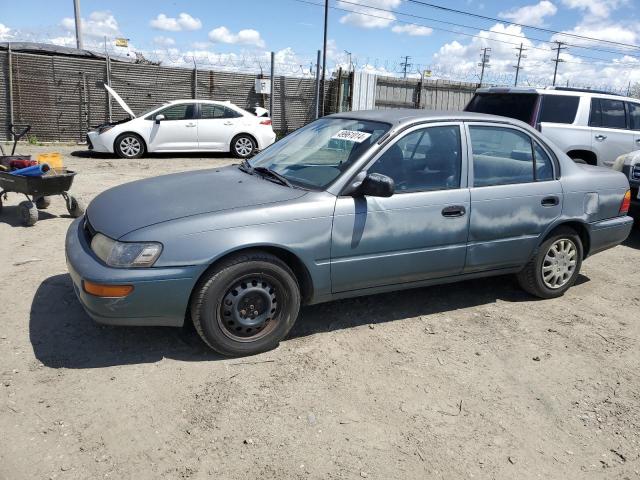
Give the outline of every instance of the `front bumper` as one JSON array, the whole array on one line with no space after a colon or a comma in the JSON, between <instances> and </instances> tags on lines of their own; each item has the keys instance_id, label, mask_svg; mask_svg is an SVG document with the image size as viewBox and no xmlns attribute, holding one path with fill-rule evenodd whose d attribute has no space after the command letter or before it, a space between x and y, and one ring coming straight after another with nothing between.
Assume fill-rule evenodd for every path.
<instances>
[{"instance_id":1,"label":"front bumper","mask_svg":"<svg viewBox=\"0 0 640 480\"><path fill-rule=\"evenodd\" d=\"M590 248L589 255L591 255L615 246L625 241L630 233L634 223L634 219L629 216L622 216L588 224L590 243Z\"/></svg>"},{"instance_id":2,"label":"front bumper","mask_svg":"<svg viewBox=\"0 0 640 480\"><path fill-rule=\"evenodd\" d=\"M201 267L147 268L124 269L107 267L91 251L83 225L84 216L74 221L67 232L65 247L68 270L73 282L75 293L89 316L99 323L112 325L145 326L183 326L191 292L202 271ZM83 286L84 280L102 284L111 284L116 285L125 284L134 286L133 292L124 298L104 298L91 295L85 292Z\"/></svg>"},{"instance_id":3,"label":"front bumper","mask_svg":"<svg viewBox=\"0 0 640 480\"><path fill-rule=\"evenodd\" d=\"M109 145L104 141L104 137L99 134L96 130L87 132L87 141L89 145L90 150L97 152L106 153L113 153L113 145Z\"/></svg>"}]
</instances>

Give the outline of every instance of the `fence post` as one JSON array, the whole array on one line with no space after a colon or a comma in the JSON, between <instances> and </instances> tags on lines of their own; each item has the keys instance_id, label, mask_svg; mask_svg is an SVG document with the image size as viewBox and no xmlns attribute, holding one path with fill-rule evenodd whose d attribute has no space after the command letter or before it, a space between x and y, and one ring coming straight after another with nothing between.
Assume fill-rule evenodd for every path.
<instances>
[{"instance_id":1,"label":"fence post","mask_svg":"<svg viewBox=\"0 0 640 480\"><path fill-rule=\"evenodd\" d=\"M320 97L320 70L321 52L319 49L317 52L316 75L316 80L315 103L315 119L319 119Z\"/></svg>"},{"instance_id":2,"label":"fence post","mask_svg":"<svg viewBox=\"0 0 640 480\"><path fill-rule=\"evenodd\" d=\"M12 57L12 53L11 44L9 41L8 46L8 80L9 86L8 84L9 108L9 115L10 127L14 122L14 113L13 90L13 84Z\"/></svg>"},{"instance_id":3,"label":"fence post","mask_svg":"<svg viewBox=\"0 0 640 480\"><path fill-rule=\"evenodd\" d=\"M273 122L274 116L274 110L275 78L275 54L272 50L271 55L270 78L270 87L269 110L269 114ZM281 96L283 93L281 91Z\"/></svg>"},{"instance_id":4,"label":"fence post","mask_svg":"<svg viewBox=\"0 0 640 480\"><path fill-rule=\"evenodd\" d=\"M193 73L193 90L192 97L193 99L197 99L197 87L198 73L196 61L195 56L193 56L193 62L194 66Z\"/></svg>"},{"instance_id":5,"label":"fence post","mask_svg":"<svg viewBox=\"0 0 640 480\"><path fill-rule=\"evenodd\" d=\"M106 55L106 75L107 85L111 88L111 70L110 57L108 53ZM108 121L112 123L112 109L111 94L107 93L107 101L108 117Z\"/></svg>"}]
</instances>

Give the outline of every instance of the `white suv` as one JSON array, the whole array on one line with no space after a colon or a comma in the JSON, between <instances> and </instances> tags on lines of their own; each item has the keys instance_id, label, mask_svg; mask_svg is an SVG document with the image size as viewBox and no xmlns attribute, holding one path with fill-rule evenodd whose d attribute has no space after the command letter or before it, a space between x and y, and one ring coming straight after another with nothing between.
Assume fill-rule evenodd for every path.
<instances>
[{"instance_id":1,"label":"white suv","mask_svg":"<svg viewBox=\"0 0 640 480\"><path fill-rule=\"evenodd\" d=\"M640 149L640 100L591 90L583 90L559 87L537 88L524 88L520 87L506 88L479 88L465 109L467 111L499 115L518 119L532 125L563 150L576 162L611 167L618 156Z\"/></svg>"}]
</instances>

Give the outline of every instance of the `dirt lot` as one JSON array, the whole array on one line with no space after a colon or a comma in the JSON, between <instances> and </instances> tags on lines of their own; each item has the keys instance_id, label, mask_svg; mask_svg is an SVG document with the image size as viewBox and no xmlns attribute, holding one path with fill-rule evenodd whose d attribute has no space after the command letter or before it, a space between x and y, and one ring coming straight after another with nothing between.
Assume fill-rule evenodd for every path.
<instances>
[{"instance_id":1,"label":"dirt lot","mask_svg":"<svg viewBox=\"0 0 640 480\"><path fill-rule=\"evenodd\" d=\"M11 195L0 221L0 479L179 478L272 479L554 478L640 478L640 234L637 229L624 245L590 258L584 265L578 285L558 300L537 301L521 292L509 277L361 298L304 308L290 337L272 352L246 359L225 360L206 350L193 329L100 327L91 321L76 301L65 265L62 239L70 222L61 199L56 199L34 228L22 228L14 218L19 197ZM22 151L64 151L67 165L79 173L73 190L87 201L108 187L139 178L230 163L226 158L155 158L132 161L69 155L76 147L24 147Z\"/></svg>"}]
</instances>

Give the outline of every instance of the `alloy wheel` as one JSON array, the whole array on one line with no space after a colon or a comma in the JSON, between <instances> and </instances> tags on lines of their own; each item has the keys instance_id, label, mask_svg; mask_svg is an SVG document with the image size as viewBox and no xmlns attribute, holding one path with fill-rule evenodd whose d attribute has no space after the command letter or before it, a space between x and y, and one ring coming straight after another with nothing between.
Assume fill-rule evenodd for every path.
<instances>
[{"instance_id":1,"label":"alloy wheel","mask_svg":"<svg viewBox=\"0 0 640 480\"><path fill-rule=\"evenodd\" d=\"M563 287L571 279L576 267L577 259L577 248L573 241L566 238L561 238L554 242L550 247L546 254L542 263L542 276L544 284L549 288L556 289Z\"/></svg>"},{"instance_id":2,"label":"alloy wheel","mask_svg":"<svg viewBox=\"0 0 640 480\"><path fill-rule=\"evenodd\" d=\"M142 147L140 141L136 137L128 136L121 140L120 145L120 150L128 157L133 157L139 154Z\"/></svg>"},{"instance_id":3,"label":"alloy wheel","mask_svg":"<svg viewBox=\"0 0 640 480\"><path fill-rule=\"evenodd\" d=\"M237 139L235 143L235 150L238 155L245 157L251 154L254 148L253 143L249 138L245 137L240 137L242 138Z\"/></svg>"}]
</instances>

